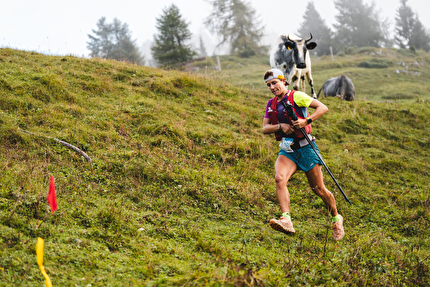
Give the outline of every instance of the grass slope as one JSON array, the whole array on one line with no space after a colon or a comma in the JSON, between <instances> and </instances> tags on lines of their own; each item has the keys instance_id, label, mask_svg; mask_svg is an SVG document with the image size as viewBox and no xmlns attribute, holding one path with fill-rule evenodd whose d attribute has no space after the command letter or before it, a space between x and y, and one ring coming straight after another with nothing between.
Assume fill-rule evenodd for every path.
<instances>
[{"instance_id":1,"label":"grass slope","mask_svg":"<svg viewBox=\"0 0 430 287\"><path fill-rule=\"evenodd\" d=\"M333 61L330 56L317 57L311 54L312 72L316 94L320 90L327 79L341 75L345 75L353 81L356 89L356 101L368 101L406 103L410 101L430 101L430 54L422 51L413 52L402 49L390 49L389 53L384 49L369 47L350 49L348 56L344 54L334 56ZM212 68L217 61L212 57L208 60L194 63L199 69L196 73L204 73L217 76L234 85L249 88L264 93L268 90L262 83L262 74L270 68L269 58L267 57L245 59L233 56L221 56L221 72L214 72L206 67ZM306 79L306 91L310 94L310 87ZM319 96L323 97L323 91Z\"/></svg>"},{"instance_id":2,"label":"grass slope","mask_svg":"<svg viewBox=\"0 0 430 287\"><path fill-rule=\"evenodd\" d=\"M71 57L55 57L8 49L0 49L0 286L41 286L44 280L36 264L35 246L37 237L45 238L44 266L55 286L244 286L351 285L428 285L430 281L429 206L428 181L430 170L427 153L429 146L428 101L382 103L367 101L344 102L331 98L322 99L330 111L313 125L322 155L354 205L348 205L326 173L326 184L335 194L340 212L345 218L346 237L338 243L332 239L328 214L321 200L311 193L303 173L296 173L289 185L292 198L292 215L297 235L286 236L269 228L268 221L279 214L272 171L278 146L272 137L261 134L262 117L269 94L238 83L227 84L235 78L219 73L212 77L174 71L166 71L119 62ZM51 174L55 177L59 209L51 215L46 199ZM77 153L47 137L63 140L83 150L93 159L91 165ZM265 65L257 62L248 69L259 69ZM25 134L22 130L33 132L40 136ZM333 68L333 75L343 68Z\"/></svg>"}]
</instances>

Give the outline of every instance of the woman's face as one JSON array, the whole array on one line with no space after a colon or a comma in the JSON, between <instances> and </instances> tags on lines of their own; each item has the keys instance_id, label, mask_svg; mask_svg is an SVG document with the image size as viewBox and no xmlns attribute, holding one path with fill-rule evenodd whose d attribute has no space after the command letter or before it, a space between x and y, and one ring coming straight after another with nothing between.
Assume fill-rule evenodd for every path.
<instances>
[{"instance_id":1,"label":"woman's face","mask_svg":"<svg viewBox=\"0 0 430 287\"><path fill-rule=\"evenodd\" d=\"M270 91L276 96L280 96L284 95L287 91L287 89L284 82L285 78L281 81L280 79L271 79L273 80L269 80L266 84Z\"/></svg>"}]
</instances>

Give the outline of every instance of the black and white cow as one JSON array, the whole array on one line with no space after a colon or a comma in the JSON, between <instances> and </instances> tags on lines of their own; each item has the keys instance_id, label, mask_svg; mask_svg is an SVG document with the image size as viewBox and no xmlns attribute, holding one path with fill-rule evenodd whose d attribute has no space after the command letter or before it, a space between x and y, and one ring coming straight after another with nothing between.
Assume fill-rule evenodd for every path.
<instances>
[{"instance_id":1,"label":"black and white cow","mask_svg":"<svg viewBox=\"0 0 430 287\"><path fill-rule=\"evenodd\" d=\"M292 34L287 36L281 35L276 41L270 53L270 64L272 68L277 68L284 72L284 74L287 79L288 83L293 84L293 89L298 90L301 81L302 92L305 92L305 75L310 85L312 97L317 98L313 86L313 79L311 73L311 60L308 51L313 49L318 45L314 42L309 42L312 38L312 34L310 34L310 38L305 40Z\"/></svg>"},{"instance_id":2,"label":"black and white cow","mask_svg":"<svg viewBox=\"0 0 430 287\"><path fill-rule=\"evenodd\" d=\"M333 97L337 97L344 100L349 101L353 101L355 97L355 87L351 80L347 77L343 75L331 78L326 81L323 86L318 93L318 98L321 91L323 91L325 96Z\"/></svg>"}]
</instances>

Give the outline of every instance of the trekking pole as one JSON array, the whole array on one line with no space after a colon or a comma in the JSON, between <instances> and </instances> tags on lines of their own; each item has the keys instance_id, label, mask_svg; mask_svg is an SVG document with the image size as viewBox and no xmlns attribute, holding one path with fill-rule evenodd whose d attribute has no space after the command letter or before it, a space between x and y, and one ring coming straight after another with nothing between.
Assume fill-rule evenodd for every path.
<instances>
[{"instance_id":1,"label":"trekking pole","mask_svg":"<svg viewBox=\"0 0 430 287\"><path fill-rule=\"evenodd\" d=\"M331 172L319 153L314 146L312 142L309 138L304 128L300 128L300 131L311 146L315 153L321 161L329 174L341 192L345 199L350 205L351 203L350 201ZM289 116L295 121L297 120L297 116L293 110L291 103L285 103L284 101L280 101L286 110L288 115Z\"/></svg>"}]
</instances>

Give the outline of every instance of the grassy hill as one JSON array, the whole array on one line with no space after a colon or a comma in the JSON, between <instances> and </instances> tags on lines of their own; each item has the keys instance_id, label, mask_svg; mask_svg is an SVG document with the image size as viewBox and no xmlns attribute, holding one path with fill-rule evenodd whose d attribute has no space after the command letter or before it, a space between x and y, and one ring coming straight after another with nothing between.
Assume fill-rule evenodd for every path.
<instances>
[{"instance_id":1,"label":"grassy hill","mask_svg":"<svg viewBox=\"0 0 430 287\"><path fill-rule=\"evenodd\" d=\"M292 217L297 233L292 237L271 230L267 221L280 215L275 193L273 168L278 148L273 136L262 135L261 128L264 108L270 96L259 79L267 66L264 59L222 58L223 72L215 72L209 68L213 59L195 63L201 69L192 73L166 71L119 62L71 57L56 57L8 49L0 49L0 286L42 286L44 279L36 264L35 248L37 237L45 239L44 265L54 286L201 286L408 285L425 286L430 283L429 178L428 150L429 146L429 54L405 55L396 50L390 67L375 69L357 66L362 62L375 63L376 56L359 54L346 55L333 62L330 58L314 59L313 67L317 90L327 78L343 73L353 78L357 89L357 101L345 102L330 98L321 99L329 108L329 113L313 124L322 156L353 204L347 204L327 174L324 181L335 195L340 213L345 217L346 237L338 243L332 239L328 214L322 201L310 192L304 173L297 173L289 184L292 200ZM51 175L55 177L59 209L52 215L46 200ZM419 62L418 73L395 73L398 62ZM92 163L52 138L61 140L78 147L91 157Z\"/></svg>"},{"instance_id":2,"label":"grassy hill","mask_svg":"<svg viewBox=\"0 0 430 287\"><path fill-rule=\"evenodd\" d=\"M413 52L403 49L392 49L388 52L386 48L382 49L370 47L349 49L347 56L346 54L335 55L332 60L331 56L316 57L312 54L312 74L314 81L314 87L317 94L327 79L344 74L353 81L356 89L356 100L363 101L391 102L404 103L412 100L430 101L430 54L422 51ZM212 76L217 76L232 84L266 93L267 88L262 83L262 74L265 70L270 69L269 58L267 57L245 59L233 56L221 56L221 73L212 71L217 62L214 57L195 63L193 68L198 67L197 74L203 71ZM310 87L306 80L306 91L310 93Z\"/></svg>"}]
</instances>

